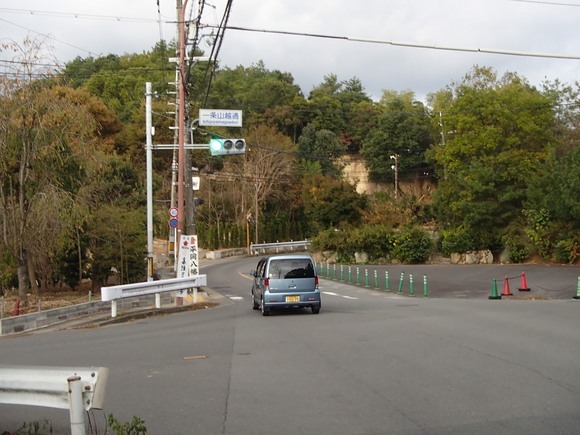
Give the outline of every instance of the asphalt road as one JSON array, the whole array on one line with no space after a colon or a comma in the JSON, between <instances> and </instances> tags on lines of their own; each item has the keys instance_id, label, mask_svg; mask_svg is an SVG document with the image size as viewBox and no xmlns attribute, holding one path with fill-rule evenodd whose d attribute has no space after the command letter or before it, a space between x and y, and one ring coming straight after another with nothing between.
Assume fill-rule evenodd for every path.
<instances>
[{"instance_id":1,"label":"asphalt road","mask_svg":"<svg viewBox=\"0 0 580 435\"><path fill-rule=\"evenodd\" d=\"M251 309L249 295L250 283L247 273L255 266L256 258L239 258L201 264L221 306L205 310L186 312L92 329L69 330L0 338L0 360L2 364L110 367L105 411L92 411L92 423L104 434L104 415L113 414L119 421L129 421L136 415L144 420L149 434L523 434L578 434L580 426L580 302L572 299L580 269L531 266L525 270L531 291L561 297L544 300L487 300L491 280L521 274L521 266L429 266L405 267L404 273L429 277L429 298L422 297L422 281L417 287L417 297L408 297L408 277L401 296L397 294L399 269L390 269L390 291L351 285L335 280L321 280L323 303L319 316L305 310L283 312L264 317ZM51 419L54 433L69 433L68 411L0 404L0 431L17 429L25 422ZM511 290L517 294L518 280Z\"/></svg>"}]
</instances>

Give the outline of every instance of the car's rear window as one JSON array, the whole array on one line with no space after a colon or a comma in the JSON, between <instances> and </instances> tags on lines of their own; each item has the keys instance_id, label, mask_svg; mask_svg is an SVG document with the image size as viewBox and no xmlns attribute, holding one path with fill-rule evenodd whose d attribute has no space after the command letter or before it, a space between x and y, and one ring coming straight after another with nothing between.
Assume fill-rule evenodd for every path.
<instances>
[{"instance_id":1,"label":"car's rear window","mask_svg":"<svg viewBox=\"0 0 580 435\"><path fill-rule=\"evenodd\" d=\"M309 259L281 259L279 260L271 260L269 270L270 278L275 279L307 278L314 278L314 269L312 263Z\"/></svg>"}]
</instances>

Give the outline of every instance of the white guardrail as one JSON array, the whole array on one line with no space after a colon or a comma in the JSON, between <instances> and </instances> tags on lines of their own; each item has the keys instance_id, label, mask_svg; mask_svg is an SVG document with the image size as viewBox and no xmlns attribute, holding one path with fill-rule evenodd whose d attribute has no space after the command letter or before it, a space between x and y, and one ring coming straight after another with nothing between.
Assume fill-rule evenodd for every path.
<instances>
[{"instance_id":1,"label":"white guardrail","mask_svg":"<svg viewBox=\"0 0 580 435\"><path fill-rule=\"evenodd\" d=\"M299 249L303 250L307 250L311 242L307 240L301 241L280 242L272 243L250 244L250 255L256 255L270 253L275 253L293 251Z\"/></svg>"},{"instance_id":2,"label":"white guardrail","mask_svg":"<svg viewBox=\"0 0 580 435\"><path fill-rule=\"evenodd\" d=\"M207 275L195 275L190 277L169 279L105 287L101 287L101 301L111 301L111 313L112 317L116 317L117 313L117 305L116 301L120 299L152 294L156 296L155 300L156 308L161 308L161 302L160 293L171 291L180 291L192 288L196 290L200 287L207 286Z\"/></svg>"},{"instance_id":3,"label":"white guardrail","mask_svg":"<svg viewBox=\"0 0 580 435\"><path fill-rule=\"evenodd\" d=\"M0 365L0 403L6 404L29 405L62 409L70 409L71 435L85 435L85 412L91 409L103 409L105 392L108 375L108 368L76 368L72 367L14 366Z\"/></svg>"}]
</instances>

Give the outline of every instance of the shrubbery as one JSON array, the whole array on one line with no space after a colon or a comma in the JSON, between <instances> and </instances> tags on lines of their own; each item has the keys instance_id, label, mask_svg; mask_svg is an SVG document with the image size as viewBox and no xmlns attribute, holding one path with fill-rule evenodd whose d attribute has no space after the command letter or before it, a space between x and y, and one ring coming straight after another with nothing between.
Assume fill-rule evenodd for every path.
<instances>
[{"instance_id":1,"label":"shrubbery","mask_svg":"<svg viewBox=\"0 0 580 435\"><path fill-rule=\"evenodd\" d=\"M312 240L312 249L319 252L324 251L336 251L338 262L353 262L355 252L365 252L368 256L369 261L373 262L379 260L397 260L404 263L421 263L427 261L433 250L433 243L429 235L419 227L411 227L400 231L396 231L389 227L380 225L369 225L361 227L337 230L333 229L324 231Z\"/></svg>"},{"instance_id":2,"label":"shrubbery","mask_svg":"<svg viewBox=\"0 0 580 435\"><path fill-rule=\"evenodd\" d=\"M566 263L574 264L580 257L580 237L575 238L564 239L557 242L554 248L554 256L557 262Z\"/></svg>"},{"instance_id":3,"label":"shrubbery","mask_svg":"<svg viewBox=\"0 0 580 435\"><path fill-rule=\"evenodd\" d=\"M473 237L468 230L462 227L457 228L442 230L439 242L439 249L444 256L448 257L453 253L463 253L474 250L477 248Z\"/></svg>"},{"instance_id":4,"label":"shrubbery","mask_svg":"<svg viewBox=\"0 0 580 435\"><path fill-rule=\"evenodd\" d=\"M394 256L400 261L404 263L423 263L427 261L433 250L433 242L429 235L423 230L414 226L413 228L406 229L397 234L395 243Z\"/></svg>"}]
</instances>

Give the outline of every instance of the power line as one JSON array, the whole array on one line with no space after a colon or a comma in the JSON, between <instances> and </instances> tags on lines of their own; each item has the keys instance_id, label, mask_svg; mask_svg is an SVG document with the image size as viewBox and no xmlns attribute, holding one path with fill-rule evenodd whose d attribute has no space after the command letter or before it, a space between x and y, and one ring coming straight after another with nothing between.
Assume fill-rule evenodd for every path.
<instances>
[{"instance_id":1,"label":"power line","mask_svg":"<svg viewBox=\"0 0 580 435\"><path fill-rule=\"evenodd\" d=\"M405 42L354 37L300 32L285 31L266 29L259 29L235 26L227 26L228 29L249 32L276 34L282 35L307 37L325 39L340 40L350 42L355 42L376 44L410 48L417 48L444 51L464 52L526 57L544 58L580 60L580 55L568 55L552 53L539 53L496 49L476 48L445 46L431 45ZM213 28L218 26L206 25L205 27Z\"/></svg>"},{"instance_id":2,"label":"power line","mask_svg":"<svg viewBox=\"0 0 580 435\"><path fill-rule=\"evenodd\" d=\"M102 15L75 13L46 11L28 10L8 8L0 8L0 11L10 13L42 16L59 17L82 19L102 20L122 22L147 23L154 23L161 22L159 18L155 19L132 17Z\"/></svg>"},{"instance_id":3,"label":"power line","mask_svg":"<svg viewBox=\"0 0 580 435\"><path fill-rule=\"evenodd\" d=\"M58 39L51 36L26 27L4 19L0 17L0 21L2 21L30 32L40 35L48 39L52 40L79 50L87 52L91 56L99 56L98 54L91 51L74 45Z\"/></svg>"},{"instance_id":4,"label":"power line","mask_svg":"<svg viewBox=\"0 0 580 435\"><path fill-rule=\"evenodd\" d=\"M580 7L580 4L567 3L553 2L544 1L530 0L508 0L514 2L531 3L548 5L559 6L561 6Z\"/></svg>"}]
</instances>

